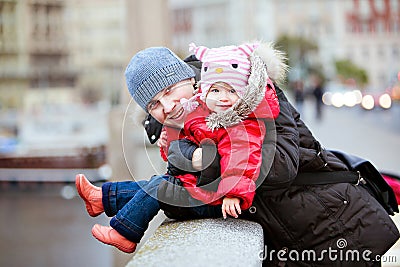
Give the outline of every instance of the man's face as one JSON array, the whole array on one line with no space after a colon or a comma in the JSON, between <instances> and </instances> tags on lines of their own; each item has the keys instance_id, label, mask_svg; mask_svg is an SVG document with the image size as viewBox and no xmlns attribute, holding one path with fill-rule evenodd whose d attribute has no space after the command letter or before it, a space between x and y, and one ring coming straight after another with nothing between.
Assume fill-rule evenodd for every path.
<instances>
[{"instance_id":1,"label":"man's face","mask_svg":"<svg viewBox=\"0 0 400 267\"><path fill-rule=\"evenodd\" d=\"M192 97L194 89L193 87L194 83L194 79L188 79L177 83L171 86L164 89L157 94L153 98L149 103L147 107L149 112L156 120L165 125L177 128L182 128L187 115L187 113L184 109L180 102L180 100L184 98L188 99Z\"/></svg>"},{"instance_id":2,"label":"man's face","mask_svg":"<svg viewBox=\"0 0 400 267\"><path fill-rule=\"evenodd\" d=\"M206 97L206 104L208 108L212 111L217 113L220 112L224 111L230 108L236 103L239 98L239 97L235 90L229 85L225 83L221 82L217 82L211 86L208 93Z\"/></svg>"}]
</instances>

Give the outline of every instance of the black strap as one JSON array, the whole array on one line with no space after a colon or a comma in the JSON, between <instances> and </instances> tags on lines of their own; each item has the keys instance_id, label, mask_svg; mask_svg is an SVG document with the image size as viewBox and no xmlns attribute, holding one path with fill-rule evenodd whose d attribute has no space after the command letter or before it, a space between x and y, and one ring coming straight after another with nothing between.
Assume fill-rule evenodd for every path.
<instances>
[{"instance_id":1,"label":"black strap","mask_svg":"<svg viewBox=\"0 0 400 267\"><path fill-rule=\"evenodd\" d=\"M338 183L352 183L357 184L360 178L359 173L354 171L334 171L330 172L305 172L299 173L291 185L318 185Z\"/></svg>"}]
</instances>

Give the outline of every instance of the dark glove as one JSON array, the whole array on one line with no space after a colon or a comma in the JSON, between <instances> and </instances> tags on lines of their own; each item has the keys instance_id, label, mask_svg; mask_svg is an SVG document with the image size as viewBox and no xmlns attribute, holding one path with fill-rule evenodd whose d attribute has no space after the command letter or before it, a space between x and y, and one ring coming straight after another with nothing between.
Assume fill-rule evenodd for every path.
<instances>
[{"instance_id":1,"label":"dark glove","mask_svg":"<svg viewBox=\"0 0 400 267\"><path fill-rule=\"evenodd\" d=\"M221 158L217 150L215 143L211 139L207 139L202 142L200 146L202 149L202 163L203 169L199 177L198 177L196 185L200 187L201 186L206 190L213 191L217 191L219 182L221 178L220 160Z\"/></svg>"},{"instance_id":2,"label":"dark glove","mask_svg":"<svg viewBox=\"0 0 400 267\"><path fill-rule=\"evenodd\" d=\"M149 114L148 114L142 124L144 127L148 137L150 143L153 144L159 139L163 127L164 126L160 123Z\"/></svg>"},{"instance_id":3,"label":"dark glove","mask_svg":"<svg viewBox=\"0 0 400 267\"><path fill-rule=\"evenodd\" d=\"M180 139L171 142L168 151L168 173L171 175L177 175L187 173L198 173L192 166L192 159L194 151L199 147L191 141L187 139Z\"/></svg>"}]
</instances>

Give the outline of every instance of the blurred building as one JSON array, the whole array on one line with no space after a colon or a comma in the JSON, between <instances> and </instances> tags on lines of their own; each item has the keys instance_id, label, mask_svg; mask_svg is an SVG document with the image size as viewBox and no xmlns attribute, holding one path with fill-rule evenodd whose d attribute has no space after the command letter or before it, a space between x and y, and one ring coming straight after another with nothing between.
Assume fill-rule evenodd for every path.
<instances>
[{"instance_id":1,"label":"blurred building","mask_svg":"<svg viewBox=\"0 0 400 267\"><path fill-rule=\"evenodd\" d=\"M349 59L367 71L370 81L369 86L376 90L382 90L393 83L400 68L400 0L323 0L309 0L305 1L291 0L217 0L213 1L177 0L169 0L171 11L173 18L173 35L172 43L175 49L184 55L188 54L188 44L191 42L212 47L231 44L236 44L257 39L267 41L276 40L280 35L301 36L318 44L319 50L317 54L307 60L317 62L321 65L326 76L333 79L335 75L335 60Z\"/></svg>"},{"instance_id":2,"label":"blurred building","mask_svg":"<svg viewBox=\"0 0 400 267\"><path fill-rule=\"evenodd\" d=\"M26 90L30 89L47 88L74 87L76 75L71 66L69 60L69 51L66 45L66 29L63 18L63 13L65 9L64 1L56 0L40 0L22 1L0 0L0 104L0 108L21 108Z\"/></svg>"},{"instance_id":3,"label":"blurred building","mask_svg":"<svg viewBox=\"0 0 400 267\"><path fill-rule=\"evenodd\" d=\"M84 101L95 102L105 99L118 104L120 92L124 86L123 71L132 55L139 50L152 45L170 45L169 14L166 1L160 0L155 1L135 0L89 0L85 1L71 0L31 0L27 1L7 0L0 0L0 107L21 108L24 92L31 89L72 88Z\"/></svg>"},{"instance_id":4,"label":"blurred building","mask_svg":"<svg viewBox=\"0 0 400 267\"><path fill-rule=\"evenodd\" d=\"M370 86L372 91L381 91L389 86L393 86L397 81L397 74L400 69L400 0L391 0L367 1L353 0L351 8L346 9L345 18L345 32L343 44L344 57L349 59L367 70L370 80Z\"/></svg>"},{"instance_id":5,"label":"blurred building","mask_svg":"<svg viewBox=\"0 0 400 267\"><path fill-rule=\"evenodd\" d=\"M291 0L171 0L167 1L161 0L150 1L142 0L31 0L27 1L7 0L0 0L0 108L20 107L23 100L24 91L34 88L74 88L76 93L88 102L94 102L104 99L114 104L127 99L123 75L124 68L133 54L146 47L156 45L170 46L182 57L188 55L188 43L193 42L210 46L210 47L255 40L274 40L281 35L301 36L317 43L320 49L317 54L307 60L320 62L326 75L330 78L335 76L334 60L349 59L368 71L371 87L380 88L390 84L395 79L400 67L400 0L373 0L369 1L355 0L309 0L305 1Z\"/></svg>"},{"instance_id":6,"label":"blurred building","mask_svg":"<svg viewBox=\"0 0 400 267\"><path fill-rule=\"evenodd\" d=\"M119 100L119 90L123 84L120 78L125 63L126 51L126 8L124 0L88 0L84 1L72 0L65 0L66 9L64 15L67 28L67 42L70 49L71 63L77 71L77 82L76 86L83 101L90 103L95 103L102 100L116 104Z\"/></svg>"},{"instance_id":7,"label":"blurred building","mask_svg":"<svg viewBox=\"0 0 400 267\"><path fill-rule=\"evenodd\" d=\"M124 67L125 68L129 62L132 56L140 50L153 46L162 46L171 47L171 42L173 34L171 30L171 23L172 19L170 16L168 1L162 0L125 0L126 2L125 14L126 22L126 49ZM125 79L124 82L124 88L122 98L123 103L128 103L131 98L125 86ZM123 77L123 72L121 74Z\"/></svg>"},{"instance_id":8,"label":"blurred building","mask_svg":"<svg viewBox=\"0 0 400 267\"><path fill-rule=\"evenodd\" d=\"M205 45L213 47L230 44L236 44L257 39L266 40L272 40L277 35L275 31L274 16L272 10L276 4L274 1L254 0L205 0L201 1L191 0L169 0L172 20L172 45L179 54L188 55L188 44L194 42L199 45Z\"/></svg>"},{"instance_id":9,"label":"blurred building","mask_svg":"<svg viewBox=\"0 0 400 267\"><path fill-rule=\"evenodd\" d=\"M144 128L128 119L133 116L143 117L134 103L127 112L127 105L131 99L125 84L124 71L130 59L136 52L149 46L170 46L171 32L168 2L163 0L81 0L0 0L0 139L4 137L18 139L18 143L37 148L46 144L50 147L99 144L99 142L110 141L110 159L115 170L123 170L124 161L121 144L121 133L125 116L129 112L127 125L133 136L123 142L128 146L137 146L137 132L142 133ZM128 172L119 177L130 177ZM144 138L139 140L142 147ZM134 148L126 150L135 152Z\"/></svg>"}]
</instances>

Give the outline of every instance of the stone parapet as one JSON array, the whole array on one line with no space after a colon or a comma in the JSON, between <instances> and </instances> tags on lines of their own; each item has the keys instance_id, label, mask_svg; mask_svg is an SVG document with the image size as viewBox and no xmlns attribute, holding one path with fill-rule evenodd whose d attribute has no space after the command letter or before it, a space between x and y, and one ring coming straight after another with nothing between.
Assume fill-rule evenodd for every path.
<instances>
[{"instance_id":1,"label":"stone parapet","mask_svg":"<svg viewBox=\"0 0 400 267\"><path fill-rule=\"evenodd\" d=\"M184 221L174 221L166 220L155 232L149 239L134 255L132 259L125 267L153 266L162 267L168 267L172 266L176 267L216 266L220 267L227 266L231 267L236 266L262 266L261 260L263 248L263 232L261 226L257 223L239 219L229 218L225 220L221 219L204 219Z\"/></svg>"}]
</instances>

